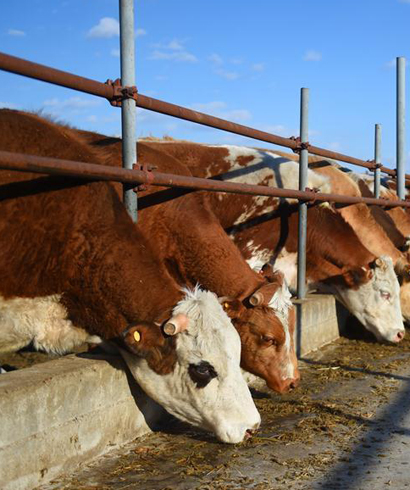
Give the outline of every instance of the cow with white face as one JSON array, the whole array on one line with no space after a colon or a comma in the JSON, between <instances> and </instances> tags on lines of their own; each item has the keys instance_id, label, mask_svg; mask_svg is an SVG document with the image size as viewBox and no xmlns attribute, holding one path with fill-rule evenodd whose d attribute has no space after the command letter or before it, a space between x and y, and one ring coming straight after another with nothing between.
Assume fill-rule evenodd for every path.
<instances>
[{"instance_id":1,"label":"cow with white face","mask_svg":"<svg viewBox=\"0 0 410 490\"><path fill-rule=\"evenodd\" d=\"M132 373L146 393L152 397L172 414L180 419L199 427L212 431L224 443L238 443L257 429L260 423L260 418L239 368L241 346L239 337L214 294L197 288L192 291L186 291L186 296L174 309L173 316L163 327L164 334L153 338L152 330L144 324L137 324L126 330L124 339L129 352L123 351L123 355ZM153 342L160 345L153 350Z\"/></svg>"},{"instance_id":2,"label":"cow with white face","mask_svg":"<svg viewBox=\"0 0 410 490\"><path fill-rule=\"evenodd\" d=\"M352 228L338 212L326 203L308 208L307 243L307 282L310 289L330 288L353 315L358 317L365 327L374 333L379 340L398 342L405 336L398 294L398 283L391 260L381 254L375 254L365 247ZM268 197L209 193L209 199L213 211L244 257L253 266L263 264L268 261L284 273L290 288L295 290L298 228L298 206L289 199L284 200ZM180 142L156 142L152 146L188 165L193 175L199 177L211 177L229 181L298 189L298 165L281 154L259 149L233 146L219 146ZM326 193L331 191L331 183L328 176L308 170L308 185Z\"/></svg>"},{"instance_id":3,"label":"cow with white face","mask_svg":"<svg viewBox=\"0 0 410 490\"><path fill-rule=\"evenodd\" d=\"M255 264L247 264L237 247L231 241L210 207L208 197L200 192L181 196L178 191L153 187L139 194L139 217L152 248L160 258L177 282L193 286L198 283L223 298L222 304L240 335L242 344L241 365L243 369L264 379L268 387L280 393L285 393L297 386L300 378L293 339L295 316L288 289L282 274L267 269L258 274L264 263L260 264L257 272L253 269ZM191 156L195 159L195 155L191 151L192 144L183 144L174 157L162 149L175 148L144 141L138 143L138 162L153 165L162 172L190 175L187 164ZM109 155L108 164L118 165L121 160L121 140L93 133L78 132L93 148L103 152L105 156ZM211 154L210 159L217 155Z\"/></svg>"},{"instance_id":4,"label":"cow with white face","mask_svg":"<svg viewBox=\"0 0 410 490\"><path fill-rule=\"evenodd\" d=\"M240 338L215 294L196 288L192 291L182 291L153 250L141 229L133 223L112 184L105 182L81 182L10 171L0 171L0 269L2 273L0 284L0 347L2 351L19 348L32 340L38 348L61 353L71 349L79 341L99 341L119 343L133 374L150 396L179 418L205 429L212 430L222 442L239 443L259 426L260 418L239 368ZM36 115L6 110L0 112L0 150L89 162L102 162L99 155L94 152L68 128L61 127Z\"/></svg>"},{"instance_id":5,"label":"cow with white face","mask_svg":"<svg viewBox=\"0 0 410 490\"><path fill-rule=\"evenodd\" d=\"M328 291L332 292L342 304L358 318L365 328L374 334L377 340L398 343L403 339L405 334L400 303L400 287L394 269L392 259L386 256L382 256L373 261L370 265L348 271L338 278L332 278L317 285L318 289L324 290L328 285Z\"/></svg>"}]
</instances>

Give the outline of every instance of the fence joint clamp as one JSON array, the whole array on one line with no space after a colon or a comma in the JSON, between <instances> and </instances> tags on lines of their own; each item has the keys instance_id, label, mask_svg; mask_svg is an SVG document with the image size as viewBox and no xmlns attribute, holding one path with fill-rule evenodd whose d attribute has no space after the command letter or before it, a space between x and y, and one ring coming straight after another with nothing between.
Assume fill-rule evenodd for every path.
<instances>
[{"instance_id":1,"label":"fence joint clamp","mask_svg":"<svg viewBox=\"0 0 410 490\"><path fill-rule=\"evenodd\" d=\"M299 154L300 154L301 150L308 150L310 146L310 143L308 142L301 142L300 137L291 136L289 139L295 141L297 144L297 146L293 148L292 149L293 152Z\"/></svg>"},{"instance_id":2,"label":"fence joint clamp","mask_svg":"<svg viewBox=\"0 0 410 490\"><path fill-rule=\"evenodd\" d=\"M113 94L108 100L110 104L116 107L121 107L122 103L122 100L128 99L132 99L136 100L138 91L136 86L129 86L123 87L121 84L121 79L117 78L114 82L109 78L105 83L113 88Z\"/></svg>"},{"instance_id":3,"label":"fence joint clamp","mask_svg":"<svg viewBox=\"0 0 410 490\"><path fill-rule=\"evenodd\" d=\"M150 185L154 180L154 175L152 171L156 169L158 167L147 164L133 164L133 170L138 170L144 172L145 175L147 179L147 182L145 183L140 184L133 189L133 191L137 193L137 192L146 191Z\"/></svg>"}]
</instances>

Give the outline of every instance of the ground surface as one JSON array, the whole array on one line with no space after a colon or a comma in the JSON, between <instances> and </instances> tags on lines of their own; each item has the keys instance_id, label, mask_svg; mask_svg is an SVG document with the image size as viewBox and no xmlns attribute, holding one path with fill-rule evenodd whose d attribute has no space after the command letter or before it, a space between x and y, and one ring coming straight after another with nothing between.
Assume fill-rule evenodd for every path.
<instances>
[{"instance_id":1,"label":"ground surface","mask_svg":"<svg viewBox=\"0 0 410 490\"><path fill-rule=\"evenodd\" d=\"M342 339L301 361L302 385L292 393L284 396L255 392L256 403L262 415L263 424L257 435L243 444L231 446L220 444L211 435L175 422L155 433L108 454L69 477L60 479L40 488L49 490L62 489L66 490L117 489L137 490L234 489L310 489L345 489L351 490L404 489L410 486L410 334L400 346L381 345L369 341Z\"/></svg>"}]
</instances>

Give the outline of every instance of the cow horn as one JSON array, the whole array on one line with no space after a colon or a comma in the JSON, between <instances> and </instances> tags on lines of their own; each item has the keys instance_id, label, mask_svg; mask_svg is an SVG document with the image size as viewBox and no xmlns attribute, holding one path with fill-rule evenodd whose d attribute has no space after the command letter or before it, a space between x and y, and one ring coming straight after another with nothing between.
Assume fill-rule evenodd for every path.
<instances>
[{"instance_id":1,"label":"cow horn","mask_svg":"<svg viewBox=\"0 0 410 490\"><path fill-rule=\"evenodd\" d=\"M173 336L184 331L188 328L188 324L189 320L185 314L178 314L170 318L170 320L166 322L163 328L164 333L170 336Z\"/></svg>"}]
</instances>

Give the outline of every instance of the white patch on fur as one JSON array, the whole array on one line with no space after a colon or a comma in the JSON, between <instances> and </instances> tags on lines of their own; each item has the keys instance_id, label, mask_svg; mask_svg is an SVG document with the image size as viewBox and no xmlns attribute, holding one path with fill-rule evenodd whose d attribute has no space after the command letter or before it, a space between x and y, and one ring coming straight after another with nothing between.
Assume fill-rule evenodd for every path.
<instances>
[{"instance_id":1,"label":"white patch on fur","mask_svg":"<svg viewBox=\"0 0 410 490\"><path fill-rule=\"evenodd\" d=\"M33 298L25 298L17 297L6 300L0 295L0 353L16 351L26 346L32 342L36 349L55 354L61 354L71 351L76 347L84 343L100 343L101 339L97 336L90 335L84 330L75 326L67 317L67 312L60 301L61 295L55 295Z\"/></svg>"},{"instance_id":2,"label":"white patch on fur","mask_svg":"<svg viewBox=\"0 0 410 490\"><path fill-rule=\"evenodd\" d=\"M291 291L296 291L297 285L297 253L291 253L286 251L286 249L283 249L276 260L274 265L276 269L280 270L284 275L287 283Z\"/></svg>"},{"instance_id":3,"label":"white patch on fur","mask_svg":"<svg viewBox=\"0 0 410 490\"><path fill-rule=\"evenodd\" d=\"M229 145L223 145L218 147L226 148L229 152L225 160L231 165L227 176L221 176L222 180L229 180L230 182L243 183L258 185L263 181L267 182L267 186L274 187L292 189L298 189L299 185L299 163L285 158L270 151L259 150L252 148ZM308 182L307 186L311 188L317 188L324 193L330 193L331 187L328 178L310 169L308 171ZM255 206L261 206L268 198L264 196L257 196L254 198ZM253 160L244 165L239 163L239 158L245 158L253 156ZM296 201L291 199L286 199L291 202ZM212 176L210 172L208 176Z\"/></svg>"},{"instance_id":4,"label":"white patch on fur","mask_svg":"<svg viewBox=\"0 0 410 490\"><path fill-rule=\"evenodd\" d=\"M361 180L367 187L371 193L374 193L374 176L370 174L354 172L350 172L347 174L355 183L359 184ZM386 197L390 191L381 182L380 189L380 196L382 197Z\"/></svg>"},{"instance_id":5,"label":"white patch on fur","mask_svg":"<svg viewBox=\"0 0 410 490\"><path fill-rule=\"evenodd\" d=\"M272 253L269 249L264 248L260 248L254 245L254 241L251 240L246 244L245 249L251 254L251 258L246 261L252 270L257 271L255 272L260 272L263 266L270 261Z\"/></svg>"},{"instance_id":6,"label":"white patch on fur","mask_svg":"<svg viewBox=\"0 0 410 490\"><path fill-rule=\"evenodd\" d=\"M161 376L152 371L145 360L122 350L123 355L132 373L146 393L163 406L166 410L180 419L192 424L213 431L222 442L237 443L243 441L247 429L256 428L260 422L260 417L254 404L248 388L239 368L241 346L239 336L214 294L197 287L193 290L185 290L185 298L174 307L172 315L185 314L189 317L189 328L176 336L177 363L172 373ZM211 380L208 385L199 390L188 374L189 364L196 364L202 361L208 361L217 372L217 377Z\"/></svg>"},{"instance_id":7,"label":"white patch on fur","mask_svg":"<svg viewBox=\"0 0 410 490\"><path fill-rule=\"evenodd\" d=\"M292 307L291 296L292 296L287 285L286 274L281 288L274 294L269 304L281 322L285 333L285 347L287 354L287 361L281 375L282 379L294 378L294 366L291 357L291 352L292 348L291 341L291 337L289 329L289 308ZM246 244L246 249L252 253L252 257L247 260L248 265L257 272L259 272L265 264L270 262L272 253L267 249L258 250L254 245L253 239ZM275 269L285 273L278 264L278 260L275 263ZM293 257L296 262L297 254L286 254Z\"/></svg>"},{"instance_id":8,"label":"white patch on fur","mask_svg":"<svg viewBox=\"0 0 410 490\"><path fill-rule=\"evenodd\" d=\"M280 320L283 326L285 335L285 342L284 347L287 354L287 361L284 368L282 371L282 379L285 380L290 378L294 378L294 366L291 357L291 351L292 347L291 342L291 337L289 329L289 310L292 306L291 297L292 296L290 292L285 279L284 278L283 284L273 296L269 304L269 305L274 311L276 315Z\"/></svg>"}]
</instances>

